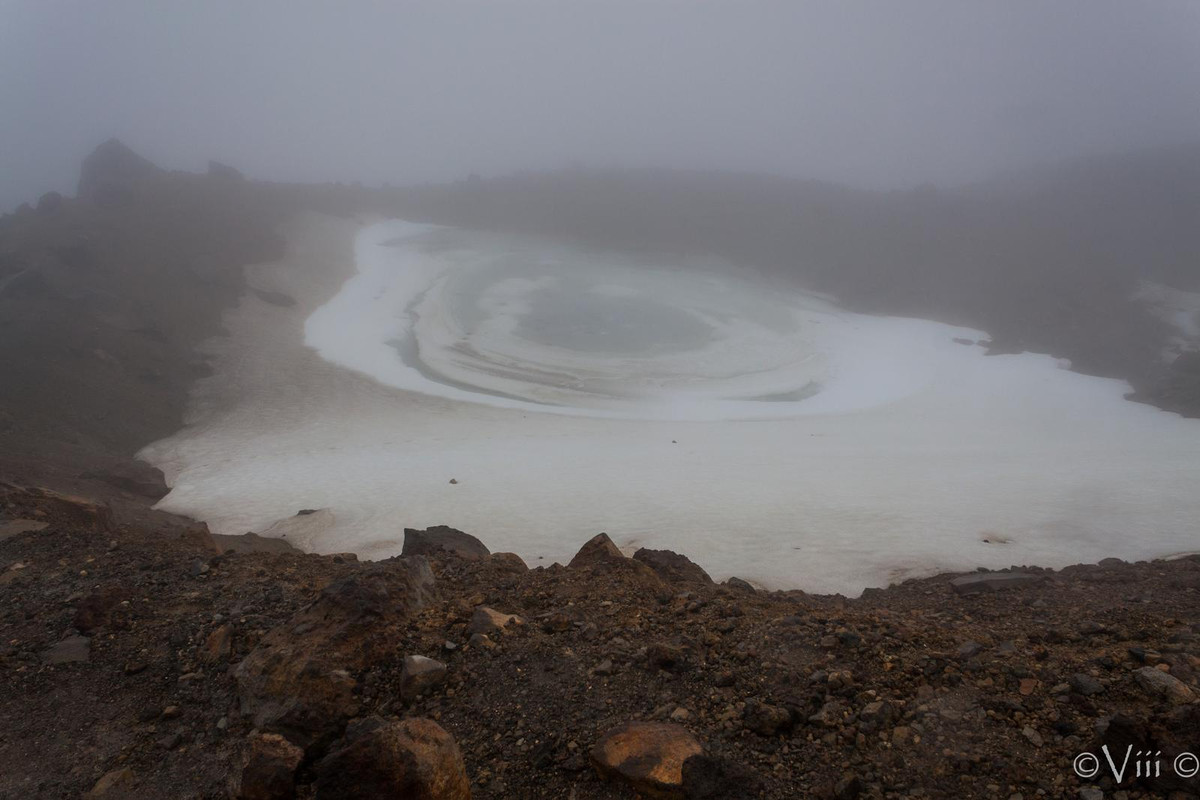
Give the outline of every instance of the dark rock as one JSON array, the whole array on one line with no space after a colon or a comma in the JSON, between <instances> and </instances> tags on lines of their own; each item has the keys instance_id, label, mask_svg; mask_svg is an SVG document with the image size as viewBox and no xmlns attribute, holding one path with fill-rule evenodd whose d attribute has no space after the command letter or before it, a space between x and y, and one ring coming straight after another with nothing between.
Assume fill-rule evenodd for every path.
<instances>
[{"instance_id":1,"label":"dark rock","mask_svg":"<svg viewBox=\"0 0 1200 800\"><path fill-rule=\"evenodd\" d=\"M686 758L682 767L682 795L689 800L749 800L761 796L762 782L756 772L726 759L720 759L701 754Z\"/></svg>"},{"instance_id":2,"label":"dark rock","mask_svg":"<svg viewBox=\"0 0 1200 800\"><path fill-rule=\"evenodd\" d=\"M612 541L606 533L600 533L584 544L568 564L569 569L615 561L624 561L626 558Z\"/></svg>"},{"instance_id":3,"label":"dark rock","mask_svg":"<svg viewBox=\"0 0 1200 800\"><path fill-rule=\"evenodd\" d=\"M492 553L491 558L491 563L502 570L514 572L524 572L528 571L528 566L517 554L513 553L501 552L503 553Z\"/></svg>"},{"instance_id":4,"label":"dark rock","mask_svg":"<svg viewBox=\"0 0 1200 800\"><path fill-rule=\"evenodd\" d=\"M231 166L215 160L209 160L208 165L207 172L210 177L239 181L244 180L243 174L237 169Z\"/></svg>"},{"instance_id":5,"label":"dark rock","mask_svg":"<svg viewBox=\"0 0 1200 800\"><path fill-rule=\"evenodd\" d=\"M722 584L732 589L752 593L756 592L755 587L747 581L737 577L730 577Z\"/></svg>"},{"instance_id":6,"label":"dark rock","mask_svg":"<svg viewBox=\"0 0 1200 800\"><path fill-rule=\"evenodd\" d=\"M1090 696L1098 694L1104 691L1104 686L1096 679L1090 675L1083 673L1075 673L1069 680L1069 684L1074 691L1086 696Z\"/></svg>"},{"instance_id":7,"label":"dark rock","mask_svg":"<svg viewBox=\"0 0 1200 800\"><path fill-rule=\"evenodd\" d=\"M262 730L285 734L291 741L303 747L325 740L360 710L354 675L378 660L389 647L385 636L377 635L423 606L432 592L433 579L427 562L421 557L390 561L373 571L338 581L326 587L312 605L300 611L284 624L269 632L234 671L243 712L252 716L254 725Z\"/></svg>"},{"instance_id":8,"label":"dark rock","mask_svg":"<svg viewBox=\"0 0 1200 800\"><path fill-rule=\"evenodd\" d=\"M629 722L607 731L590 751L590 761L602 778L624 782L645 797L680 799L685 797L683 786L683 765L689 758L704 753L698 740L680 725L667 723Z\"/></svg>"},{"instance_id":9,"label":"dark rock","mask_svg":"<svg viewBox=\"0 0 1200 800\"><path fill-rule=\"evenodd\" d=\"M235 774L232 795L239 800L289 800L294 797L295 785L295 773L303 758L303 751L278 734L260 733L251 737L244 753L241 770Z\"/></svg>"},{"instance_id":10,"label":"dark rock","mask_svg":"<svg viewBox=\"0 0 1200 800\"><path fill-rule=\"evenodd\" d=\"M61 208L63 201L62 194L52 191L42 195L37 202L35 209L35 213L42 216L48 216L53 214Z\"/></svg>"},{"instance_id":11,"label":"dark rock","mask_svg":"<svg viewBox=\"0 0 1200 800\"><path fill-rule=\"evenodd\" d=\"M419 655L411 655L404 658L400 679L400 688L401 696L406 699L412 699L428 691L444 682L446 677L447 669L446 665L439 661Z\"/></svg>"},{"instance_id":12,"label":"dark rock","mask_svg":"<svg viewBox=\"0 0 1200 800\"><path fill-rule=\"evenodd\" d=\"M479 539L463 532L446 526L435 526L424 530L405 528L404 533L404 541L402 555L420 555L433 556L449 554L467 561L474 561L489 558L490 552Z\"/></svg>"},{"instance_id":13,"label":"dark rock","mask_svg":"<svg viewBox=\"0 0 1200 800\"><path fill-rule=\"evenodd\" d=\"M46 650L43 655L43 660L49 664L59 664L81 662L87 662L90 658L90 639L83 636L73 635L60 641Z\"/></svg>"},{"instance_id":14,"label":"dark rock","mask_svg":"<svg viewBox=\"0 0 1200 800\"><path fill-rule=\"evenodd\" d=\"M99 201L113 201L128 198L137 183L160 173L159 168L114 138L103 143L84 159L78 187L78 196Z\"/></svg>"},{"instance_id":15,"label":"dark rock","mask_svg":"<svg viewBox=\"0 0 1200 800\"><path fill-rule=\"evenodd\" d=\"M791 715L787 709L765 703L752 699L746 702L744 713L744 724L750 730L763 736L774 736L786 730L791 724Z\"/></svg>"},{"instance_id":16,"label":"dark rock","mask_svg":"<svg viewBox=\"0 0 1200 800\"><path fill-rule=\"evenodd\" d=\"M963 595L1021 588L1038 584L1045 580L1044 576L1029 573L1011 572L980 572L961 576L950 581L950 585L957 594Z\"/></svg>"},{"instance_id":17,"label":"dark rock","mask_svg":"<svg viewBox=\"0 0 1200 800\"><path fill-rule=\"evenodd\" d=\"M451 736L433 721L417 718L389 722L375 716L351 722L342 739L336 742L316 767L316 800L376 800L380 798L410 798L414 800L470 800L470 785L459 749Z\"/></svg>"},{"instance_id":18,"label":"dark rock","mask_svg":"<svg viewBox=\"0 0 1200 800\"><path fill-rule=\"evenodd\" d=\"M96 480L130 493L155 500L161 499L169 492L163 474L159 469L141 461L126 461L116 463L102 470L90 471L80 475L82 479Z\"/></svg>"},{"instance_id":19,"label":"dark rock","mask_svg":"<svg viewBox=\"0 0 1200 800\"><path fill-rule=\"evenodd\" d=\"M82 600L77 606L72 625L84 634L106 627L118 630L128 628L128 614L121 613L121 603L129 598L129 591L120 585L111 585L94 591Z\"/></svg>"},{"instance_id":20,"label":"dark rock","mask_svg":"<svg viewBox=\"0 0 1200 800\"><path fill-rule=\"evenodd\" d=\"M633 558L645 564L655 571L658 575L666 580L675 582L709 584L713 583L708 574L700 567L685 556L668 550L654 550L642 548L635 552Z\"/></svg>"},{"instance_id":21,"label":"dark rock","mask_svg":"<svg viewBox=\"0 0 1200 800\"><path fill-rule=\"evenodd\" d=\"M650 644L646 651L645 659L648 666L669 671L681 671L688 665L687 653L683 647L677 645L661 642Z\"/></svg>"}]
</instances>

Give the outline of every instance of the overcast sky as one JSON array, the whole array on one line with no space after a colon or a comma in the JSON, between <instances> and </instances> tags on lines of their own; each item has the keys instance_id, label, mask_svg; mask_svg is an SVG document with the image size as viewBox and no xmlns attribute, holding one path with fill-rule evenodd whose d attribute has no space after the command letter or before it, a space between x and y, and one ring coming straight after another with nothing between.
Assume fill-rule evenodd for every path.
<instances>
[{"instance_id":1,"label":"overcast sky","mask_svg":"<svg viewBox=\"0 0 1200 800\"><path fill-rule=\"evenodd\" d=\"M79 161L96 144L113 134L164 167L195 170L217 157L259 178L406 183L565 165L656 165L764 171L881 187L961 183L1002 170L1066 157L1200 139L1200 0L1053 0L821 2L554 0L543 2L157 2L0 0L0 210L52 188L73 193Z\"/></svg>"}]
</instances>

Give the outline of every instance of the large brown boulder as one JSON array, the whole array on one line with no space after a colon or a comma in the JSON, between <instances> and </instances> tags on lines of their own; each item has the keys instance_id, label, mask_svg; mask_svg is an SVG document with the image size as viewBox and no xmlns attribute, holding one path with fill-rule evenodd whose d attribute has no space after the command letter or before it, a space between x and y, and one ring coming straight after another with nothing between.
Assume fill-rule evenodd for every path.
<instances>
[{"instance_id":1,"label":"large brown boulder","mask_svg":"<svg viewBox=\"0 0 1200 800\"><path fill-rule=\"evenodd\" d=\"M662 579L674 582L712 585L713 581L703 569L685 556L668 550L653 550L645 548L641 548L632 555L635 560L645 564L655 571Z\"/></svg>"},{"instance_id":2,"label":"large brown boulder","mask_svg":"<svg viewBox=\"0 0 1200 800\"><path fill-rule=\"evenodd\" d=\"M350 723L342 739L334 743L329 752L316 766L316 800L376 800L380 798L404 798L408 800L470 800L470 785L459 749L451 736L433 721L419 718L386 721L378 717L369 717Z\"/></svg>"},{"instance_id":3,"label":"large brown boulder","mask_svg":"<svg viewBox=\"0 0 1200 800\"><path fill-rule=\"evenodd\" d=\"M405 528L402 556L416 555L437 556L449 554L467 561L476 561L488 558L491 553L478 538L447 526L434 526L424 530Z\"/></svg>"},{"instance_id":4,"label":"large brown boulder","mask_svg":"<svg viewBox=\"0 0 1200 800\"><path fill-rule=\"evenodd\" d=\"M314 603L295 614L289 621L268 633L235 671L243 713L251 715L256 728L283 734L303 748L327 740L359 711L356 675L390 649L389 638L399 624L426 602L433 589L433 578L428 563L420 557L390 561L373 571L338 581L325 588Z\"/></svg>"},{"instance_id":5,"label":"large brown boulder","mask_svg":"<svg viewBox=\"0 0 1200 800\"><path fill-rule=\"evenodd\" d=\"M295 796L295 773L303 758L303 751L280 735L271 733L258 733L250 738L244 754L241 770L235 773L232 791L235 800L289 800Z\"/></svg>"},{"instance_id":6,"label":"large brown boulder","mask_svg":"<svg viewBox=\"0 0 1200 800\"><path fill-rule=\"evenodd\" d=\"M591 762L601 777L626 783L642 796L667 800L682 800L685 796L683 788L683 765L689 758L704 753L700 742L682 726L668 723L628 722L605 733L590 752Z\"/></svg>"}]
</instances>

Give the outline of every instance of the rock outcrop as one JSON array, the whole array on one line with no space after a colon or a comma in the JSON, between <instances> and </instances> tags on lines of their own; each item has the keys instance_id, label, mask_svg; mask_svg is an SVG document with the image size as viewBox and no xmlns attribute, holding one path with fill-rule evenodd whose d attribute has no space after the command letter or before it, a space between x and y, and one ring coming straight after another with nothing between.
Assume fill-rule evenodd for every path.
<instances>
[{"instance_id":1,"label":"rock outcrop","mask_svg":"<svg viewBox=\"0 0 1200 800\"><path fill-rule=\"evenodd\" d=\"M417 555L434 556L450 554L466 561L473 561L488 558L491 554L487 547L477 538L456 529L446 526L436 526L423 530L408 528L404 529L404 540L402 556Z\"/></svg>"},{"instance_id":2,"label":"rock outcrop","mask_svg":"<svg viewBox=\"0 0 1200 800\"><path fill-rule=\"evenodd\" d=\"M281 733L303 748L329 738L360 710L355 674L374 661L388 646L386 632L425 604L434 585L427 561L419 557L393 561L361 576L344 579L328 586L314 603L296 614L291 620L267 634L235 671L243 713L251 714L258 729Z\"/></svg>"},{"instance_id":3,"label":"rock outcrop","mask_svg":"<svg viewBox=\"0 0 1200 800\"><path fill-rule=\"evenodd\" d=\"M698 565L685 556L669 550L653 550L645 548L641 548L634 553L633 558L638 561L647 565L665 580L672 582L708 584L714 583L709 575Z\"/></svg>"},{"instance_id":4,"label":"rock outcrop","mask_svg":"<svg viewBox=\"0 0 1200 800\"><path fill-rule=\"evenodd\" d=\"M102 202L120 201L128 198L139 182L158 174L162 171L151 162L136 153L115 137L98 146L83 162L78 188L78 195L82 198Z\"/></svg>"}]
</instances>

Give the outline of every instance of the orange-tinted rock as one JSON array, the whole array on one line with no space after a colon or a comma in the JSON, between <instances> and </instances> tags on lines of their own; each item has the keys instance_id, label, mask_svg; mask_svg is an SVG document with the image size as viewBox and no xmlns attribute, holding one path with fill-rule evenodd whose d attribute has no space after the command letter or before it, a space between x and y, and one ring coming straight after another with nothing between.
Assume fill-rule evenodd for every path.
<instances>
[{"instance_id":1,"label":"orange-tinted rock","mask_svg":"<svg viewBox=\"0 0 1200 800\"><path fill-rule=\"evenodd\" d=\"M316 800L375 800L379 798L406 798L410 800L470 800L470 785L459 749L451 736L433 721L417 718L389 721L376 717L368 717L348 724L344 737L335 743L316 769Z\"/></svg>"},{"instance_id":2,"label":"orange-tinted rock","mask_svg":"<svg viewBox=\"0 0 1200 800\"><path fill-rule=\"evenodd\" d=\"M674 800L683 797L683 764L689 758L704 752L700 742L682 726L668 723L629 722L607 732L593 748L590 755L592 763L602 778L626 782L638 793L647 797Z\"/></svg>"},{"instance_id":3,"label":"orange-tinted rock","mask_svg":"<svg viewBox=\"0 0 1200 800\"><path fill-rule=\"evenodd\" d=\"M388 562L367 574L341 580L325 588L315 602L266 635L235 671L243 712L252 715L256 728L286 734L290 740L304 747L328 738L360 710L354 675L383 656L387 649L390 627L399 624L423 604L432 590L433 579L427 562L419 557Z\"/></svg>"},{"instance_id":4,"label":"orange-tinted rock","mask_svg":"<svg viewBox=\"0 0 1200 800\"><path fill-rule=\"evenodd\" d=\"M287 800L295 796L295 772L303 758L303 751L280 735L271 733L261 733L251 737L243 757L242 770L235 775L232 795L239 800Z\"/></svg>"}]
</instances>

